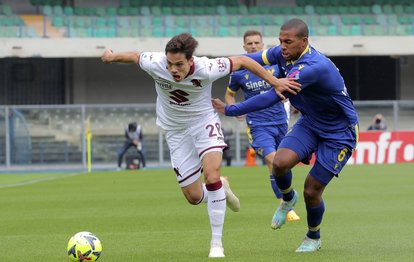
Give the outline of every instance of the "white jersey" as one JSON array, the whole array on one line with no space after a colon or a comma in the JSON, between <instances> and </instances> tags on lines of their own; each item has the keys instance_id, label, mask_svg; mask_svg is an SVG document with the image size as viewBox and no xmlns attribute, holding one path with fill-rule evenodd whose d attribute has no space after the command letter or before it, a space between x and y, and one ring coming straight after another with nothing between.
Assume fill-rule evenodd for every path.
<instances>
[{"instance_id":1,"label":"white jersey","mask_svg":"<svg viewBox=\"0 0 414 262\"><path fill-rule=\"evenodd\" d=\"M177 129L184 129L197 123L211 119L217 114L214 110L211 103L211 95L212 83L216 80L229 74L233 68L230 59L226 58L222 58L210 59L206 57L194 57L194 63L188 76L180 82L175 82L171 74L167 69L167 59L165 54L161 52L145 52L141 54L139 65L144 70L155 80L155 86L157 94L156 110L157 112L157 125L166 130Z\"/></svg>"}]
</instances>

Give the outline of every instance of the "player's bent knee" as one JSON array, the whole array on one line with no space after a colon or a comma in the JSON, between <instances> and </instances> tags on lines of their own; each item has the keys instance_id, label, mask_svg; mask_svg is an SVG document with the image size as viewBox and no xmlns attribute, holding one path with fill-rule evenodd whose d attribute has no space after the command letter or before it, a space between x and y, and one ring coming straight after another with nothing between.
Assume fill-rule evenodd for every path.
<instances>
[{"instance_id":1,"label":"player's bent knee","mask_svg":"<svg viewBox=\"0 0 414 262\"><path fill-rule=\"evenodd\" d=\"M305 187L304 191L303 193L305 202L307 205L314 206L318 205L322 199L321 196L321 192L317 191L310 187Z\"/></svg>"},{"instance_id":2,"label":"player's bent knee","mask_svg":"<svg viewBox=\"0 0 414 262\"><path fill-rule=\"evenodd\" d=\"M186 200L187 200L189 204L193 205L197 205L201 203L202 197L197 197L199 198L191 196L186 196Z\"/></svg>"},{"instance_id":3,"label":"player's bent knee","mask_svg":"<svg viewBox=\"0 0 414 262\"><path fill-rule=\"evenodd\" d=\"M219 169L209 172L205 172L204 174L205 178L205 183L208 184L212 184L218 182L220 179L220 174Z\"/></svg>"},{"instance_id":4,"label":"player's bent knee","mask_svg":"<svg viewBox=\"0 0 414 262\"><path fill-rule=\"evenodd\" d=\"M290 167L288 163L284 158L278 157L276 156L273 160L273 164L272 162L273 168L276 172L277 173L285 173L288 169L289 171Z\"/></svg>"},{"instance_id":5,"label":"player's bent knee","mask_svg":"<svg viewBox=\"0 0 414 262\"><path fill-rule=\"evenodd\" d=\"M183 189L183 193L185 197L189 204L193 205L197 205L201 203L203 198L203 193L197 193L184 190Z\"/></svg>"}]
</instances>

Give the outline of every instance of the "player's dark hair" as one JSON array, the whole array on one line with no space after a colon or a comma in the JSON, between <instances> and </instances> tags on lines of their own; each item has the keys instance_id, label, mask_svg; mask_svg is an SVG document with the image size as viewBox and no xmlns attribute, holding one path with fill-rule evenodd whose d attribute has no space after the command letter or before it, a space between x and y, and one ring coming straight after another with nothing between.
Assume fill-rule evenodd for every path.
<instances>
[{"instance_id":1,"label":"player's dark hair","mask_svg":"<svg viewBox=\"0 0 414 262\"><path fill-rule=\"evenodd\" d=\"M307 37L309 36L309 32L307 24L302 20L300 19L295 18L289 20L283 24L280 30L287 30L296 29L298 38L299 37Z\"/></svg>"},{"instance_id":2,"label":"player's dark hair","mask_svg":"<svg viewBox=\"0 0 414 262\"><path fill-rule=\"evenodd\" d=\"M194 52L198 45L198 41L192 37L193 36L189 33L183 33L173 37L167 44L165 48L165 53L167 54L168 52L175 53L184 53L186 58L186 59L190 59L193 55Z\"/></svg>"},{"instance_id":3,"label":"player's dark hair","mask_svg":"<svg viewBox=\"0 0 414 262\"><path fill-rule=\"evenodd\" d=\"M137 123L132 122L128 124L128 131L131 132L135 132L137 129Z\"/></svg>"},{"instance_id":4,"label":"player's dark hair","mask_svg":"<svg viewBox=\"0 0 414 262\"><path fill-rule=\"evenodd\" d=\"M247 37L252 36L258 35L259 36L262 38L262 34L258 31L254 30L249 30L245 32L243 38L244 42L245 41Z\"/></svg>"}]
</instances>

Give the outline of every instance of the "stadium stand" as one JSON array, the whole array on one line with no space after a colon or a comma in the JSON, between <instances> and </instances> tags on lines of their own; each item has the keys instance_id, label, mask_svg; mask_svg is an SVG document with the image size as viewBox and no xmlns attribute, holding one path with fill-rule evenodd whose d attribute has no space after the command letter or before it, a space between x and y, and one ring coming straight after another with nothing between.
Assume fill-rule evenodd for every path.
<instances>
[{"instance_id":1,"label":"stadium stand","mask_svg":"<svg viewBox=\"0 0 414 262\"><path fill-rule=\"evenodd\" d=\"M372 1L336 0L332 1L318 0L303 0L291 1L289 5L261 6L247 6L244 1L232 0L218 1L214 0L202 1L181 1L159 0L155 1L137 0L125 0L113 1L117 6L106 6L98 5L93 1L77 1L75 6L65 5L70 1L54 0L30 0L34 14L14 13L10 5L0 5L0 26L5 27L0 37L109 37L169 37L184 31L188 31L199 37L240 37L247 27L257 29L267 36L272 35L280 26L285 21L295 16L300 18L307 22L313 35L329 36L346 35L414 35L414 2L407 0L387 1L389 0ZM40 18L29 17L33 15L40 15ZM97 6L90 6L91 2Z\"/></svg>"},{"instance_id":2,"label":"stadium stand","mask_svg":"<svg viewBox=\"0 0 414 262\"><path fill-rule=\"evenodd\" d=\"M98 0L35 0L15 1L0 1L0 38L93 38L170 37L187 30L197 37L231 37L240 38L247 29L254 29L262 32L264 36L274 37L283 23L293 17L299 17L309 24L312 36L401 36L414 35L414 2L410 0L359 0L295 0L277 1L283 4L264 6L257 5L249 6L248 1L236 0L209 0L205 1L171 0L133 0L103 1L101 6ZM31 141L30 164L52 163L82 163L83 130L81 109L68 106L60 108L31 108L27 111L22 110L29 126ZM144 124L147 160L152 161L159 161L159 131L155 124L155 112L113 106L113 108L86 108L85 117L90 116L91 130L93 135L92 146L94 163L115 163L117 150L123 139L119 127L133 120ZM400 124L397 128L390 123L390 128L401 129L412 129L413 107L399 109ZM364 123L369 123L371 116L384 107L361 110L361 129L365 129ZM246 136L240 134L240 155L244 155L244 146L248 144ZM0 163L5 163L4 138L0 140ZM168 148L163 140L163 157L168 160ZM390 106L383 113L390 120L393 114Z\"/></svg>"}]
</instances>

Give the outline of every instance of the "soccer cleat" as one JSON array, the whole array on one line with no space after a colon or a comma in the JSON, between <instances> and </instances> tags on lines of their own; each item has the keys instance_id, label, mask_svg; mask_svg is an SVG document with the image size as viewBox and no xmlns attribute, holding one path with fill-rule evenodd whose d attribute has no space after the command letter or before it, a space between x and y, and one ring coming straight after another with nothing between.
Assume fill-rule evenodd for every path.
<instances>
[{"instance_id":1,"label":"soccer cleat","mask_svg":"<svg viewBox=\"0 0 414 262\"><path fill-rule=\"evenodd\" d=\"M237 212L240 210L240 202L238 198L234 194L230 188L229 183L227 177L220 177L223 187L225 191L226 199L226 203L227 205L232 211Z\"/></svg>"},{"instance_id":2,"label":"soccer cleat","mask_svg":"<svg viewBox=\"0 0 414 262\"><path fill-rule=\"evenodd\" d=\"M296 191L294 191L294 195L292 199L289 201L284 201L282 200L275 212L273 218L272 217L271 228L274 229L280 229L282 225L286 222L286 218L287 214L293 207L296 203L298 198L298 195Z\"/></svg>"},{"instance_id":3,"label":"soccer cleat","mask_svg":"<svg viewBox=\"0 0 414 262\"><path fill-rule=\"evenodd\" d=\"M298 221L300 220L300 218L294 210L293 209L289 211L286 216L286 220L289 222Z\"/></svg>"},{"instance_id":4,"label":"soccer cleat","mask_svg":"<svg viewBox=\"0 0 414 262\"><path fill-rule=\"evenodd\" d=\"M212 245L210 249L210 251L208 257L211 258L221 258L225 257L224 252L224 250L222 246L216 245Z\"/></svg>"},{"instance_id":5,"label":"soccer cleat","mask_svg":"<svg viewBox=\"0 0 414 262\"><path fill-rule=\"evenodd\" d=\"M318 251L321 247L321 240L319 239L312 239L307 236L306 235L302 243L296 250L296 252L313 252Z\"/></svg>"}]
</instances>

